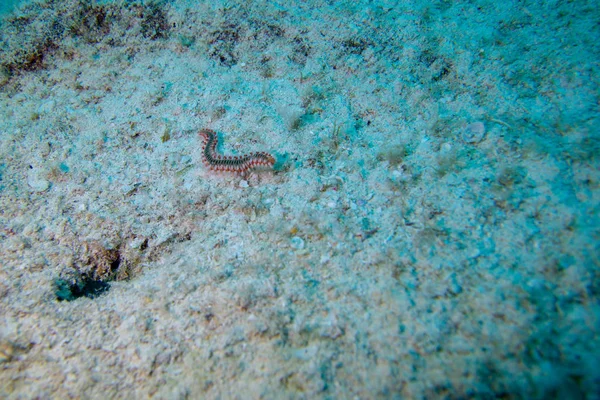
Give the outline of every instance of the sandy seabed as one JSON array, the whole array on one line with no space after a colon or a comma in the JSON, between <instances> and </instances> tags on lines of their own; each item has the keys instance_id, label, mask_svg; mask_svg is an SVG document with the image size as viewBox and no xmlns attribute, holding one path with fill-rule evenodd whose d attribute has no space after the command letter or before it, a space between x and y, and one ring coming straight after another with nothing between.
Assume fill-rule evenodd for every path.
<instances>
[{"instance_id":1,"label":"sandy seabed","mask_svg":"<svg viewBox=\"0 0 600 400\"><path fill-rule=\"evenodd\" d=\"M138 1L100 2L44 0L22 5L2 20L0 40L0 397L10 399L124 398L191 399L464 399L469 398L600 399L599 341L600 193L600 13L594 1L498 2L361 1L255 2ZM202 128L218 132L218 153L230 156L265 150L275 156L276 166L235 174L210 171L203 162Z\"/></svg>"}]
</instances>

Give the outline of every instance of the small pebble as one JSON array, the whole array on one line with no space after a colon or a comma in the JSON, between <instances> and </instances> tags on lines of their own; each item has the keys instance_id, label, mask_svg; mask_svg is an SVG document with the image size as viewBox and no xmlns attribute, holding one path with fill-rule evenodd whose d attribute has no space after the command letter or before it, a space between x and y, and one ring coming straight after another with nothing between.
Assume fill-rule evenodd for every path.
<instances>
[{"instance_id":1,"label":"small pebble","mask_svg":"<svg viewBox=\"0 0 600 400\"><path fill-rule=\"evenodd\" d=\"M42 171L34 170L29 171L27 179L27 183L31 189L32 189L36 192L41 192L46 191L50 187L50 183L48 180L44 179L42 175L43 175Z\"/></svg>"},{"instance_id":2,"label":"small pebble","mask_svg":"<svg viewBox=\"0 0 600 400\"><path fill-rule=\"evenodd\" d=\"M45 102L38 108L38 112L40 113L49 114L53 112L54 111L56 102L54 100L50 100Z\"/></svg>"},{"instance_id":3,"label":"small pebble","mask_svg":"<svg viewBox=\"0 0 600 400\"><path fill-rule=\"evenodd\" d=\"M9 362L13 357L16 351L14 350L16 350L15 346L11 343L6 341L4 341L0 343L0 363L7 362Z\"/></svg>"},{"instance_id":4,"label":"small pebble","mask_svg":"<svg viewBox=\"0 0 600 400\"><path fill-rule=\"evenodd\" d=\"M463 141L467 143L477 143L484 139L485 133L485 127L482 122L478 121L470 124L465 128L462 134Z\"/></svg>"},{"instance_id":5,"label":"small pebble","mask_svg":"<svg viewBox=\"0 0 600 400\"><path fill-rule=\"evenodd\" d=\"M296 249L299 250L303 249L305 245L305 243L303 239L297 236L295 236L291 238L291 246Z\"/></svg>"}]
</instances>

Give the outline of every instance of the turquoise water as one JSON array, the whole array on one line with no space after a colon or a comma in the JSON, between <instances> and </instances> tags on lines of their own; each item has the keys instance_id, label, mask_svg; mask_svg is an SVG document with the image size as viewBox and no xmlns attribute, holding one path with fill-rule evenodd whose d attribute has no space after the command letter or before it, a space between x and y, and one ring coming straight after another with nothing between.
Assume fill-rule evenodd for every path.
<instances>
[{"instance_id":1,"label":"turquoise water","mask_svg":"<svg viewBox=\"0 0 600 400\"><path fill-rule=\"evenodd\" d=\"M0 15L9 13L10 12L14 9L14 7L18 5L21 1L22 0L2 0L0 3Z\"/></svg>"},{"instance_id":2,"label":"turquoise water","mask_svg":"<svg viewBox=\"0 0 600 400\"><path fill-rule=\"evenodd\" d=\"M248 2L148 1L92 2L69 0L35 2L3 25L0 58L0 398L216 398L597 399L600 389L600 305L600 15L595 1L441 1L370 1ZM211 159L269 151L277 160L273 171L268 167L236 174L212 172ZM206 129L215 130L218 146L204 150Z\"/></svg>"}]
</instances>

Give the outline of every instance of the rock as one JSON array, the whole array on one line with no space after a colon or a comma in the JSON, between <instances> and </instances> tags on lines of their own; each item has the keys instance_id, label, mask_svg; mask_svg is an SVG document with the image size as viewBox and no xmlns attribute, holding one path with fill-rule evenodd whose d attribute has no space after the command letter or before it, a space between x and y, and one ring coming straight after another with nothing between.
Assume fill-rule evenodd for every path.
<instances>
[{"instance_id":1,"label":"rock","mask_svg":"<svg viewBox=\"0 0 600 400\"><path fill-rule=\"evenodd\" d=\"M462 138L464 142L469 143L477 143L483 140L486 132L484 124L479 121L470 124L463 130L462 134Z\"/></svg>"}]
</instances>

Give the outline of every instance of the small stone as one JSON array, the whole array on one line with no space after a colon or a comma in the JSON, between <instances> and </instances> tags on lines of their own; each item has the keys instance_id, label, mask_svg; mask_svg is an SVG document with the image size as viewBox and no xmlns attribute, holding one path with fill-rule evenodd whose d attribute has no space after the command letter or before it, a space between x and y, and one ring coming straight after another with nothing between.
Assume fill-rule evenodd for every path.
<instances>
[{"instance_id":1,"label":"small stone","mask_svg":"<svg viewBox=\"0 0 600 400\"><path fill-rule=\"evenodd\" d=\"M291 246L296 249L299 250L303 249L305 245L305 243L303 239L297 236L295 236L291 238Z\"/></svg>"},{"instance_id":2,"label":"small stone","mask_svg":"<svg viewBox=\"0 0 600 400\"><path fill-rule=\"evenodd\" d=\"M7 362L9 362L13 357L16 351L14 350L16 350L15 346L11 343L7 341L2 341L4 342L0 342L0 363Z\"/></svg>"},{"instance_id":3,"label":"small stone","mask_svg":"<svg viewBox=\"0 0 600 400\"><path fill-rule=\"evenodd\" d=\"M147 239L143 237L136 237L138 238L134 238L129 244L130 248L135 249L141 249L145 242L147 243Z\"/></svg>"},{"instance_id":4,"label":"small stone","mask_svg":"<svg viewBox=\"0 0 600 400\"><path fill-rule=\"evenodd\" d=\"M42 192L47 190L50 186L50 182L43 177L41 171L35 170L35 169L28 172L27 182L30 188L37 192Z\"/></svg>"},{"instance_id":5,"label":"small stone","mask_svg":"<svg viewBox=\"0 0 600 400\"><path fill-rule=\"evenodd\" d=\"M450 143L446 142L442 144L440 148L441 152L446 153L447 153L452 149L452 145Z\"/></svg>"},{"instance_id":6,"label":"small stone","mask_svg":"<svg viewBox=\"0 0 600 400\"><path fill-rule=\"evenodd\" d=\"M53 112L54 111L56 102L54 100L50 100L45 102L39 107L38 112L42 114L49 114Z\"/></svg>"},{"instance_id":7,"label":"small stone","mask_svg":"<svg viewBox=\"0 0 600 400\"><path fill-rule=\"evenodd\" d=\"M478 121L470 124L465 128L462 134L463 141L467 143L477 143L484 139L485 133L485 127L482 122Z\"/></svg>"}]
</instances>

